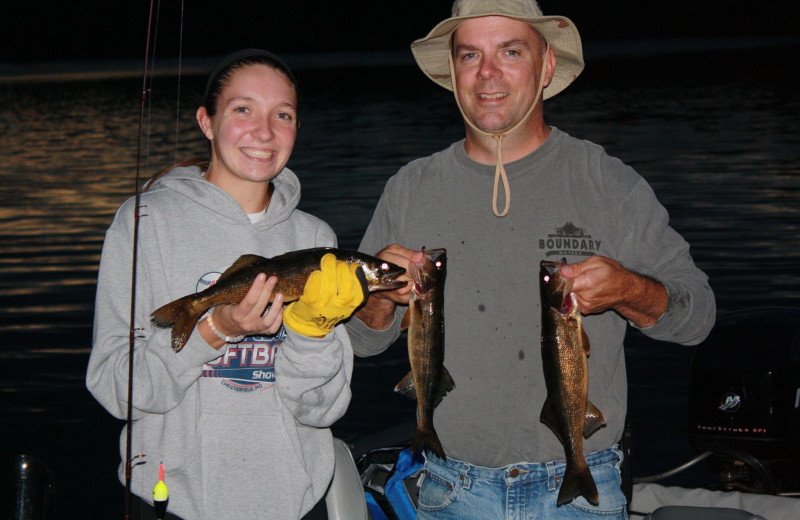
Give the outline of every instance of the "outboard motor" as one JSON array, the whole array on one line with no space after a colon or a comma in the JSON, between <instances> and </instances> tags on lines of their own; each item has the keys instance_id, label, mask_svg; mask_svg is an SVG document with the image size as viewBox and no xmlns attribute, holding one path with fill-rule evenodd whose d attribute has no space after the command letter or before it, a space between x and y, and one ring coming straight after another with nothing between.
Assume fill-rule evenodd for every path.
<instances>
[{"instance_id":1,"label":"outboard motor","mask_svg":"<svg viewBox=\"0 0 800 520\"><path fill-rule=\"evenodd\" d=\"M19 454L0 453L0 518L11 520L55 520L55 485L51 472L44 462L37 458L29 455Z\"/></svg>"},{"instance_id":2,"label":"outboard motor","mask_svg":"<svg viewBox=\"0 0 800 520\"><path fill-rule=\"evenodd\" d=\"M731 313L720 319L707 339L697 347L692 361L688 412L688 435L691 446L699 453L712 452L711 462L725 488L770 493L800 491L800 347L800 308L767 307L750 309Z\"/></svg>"}]
</instances>

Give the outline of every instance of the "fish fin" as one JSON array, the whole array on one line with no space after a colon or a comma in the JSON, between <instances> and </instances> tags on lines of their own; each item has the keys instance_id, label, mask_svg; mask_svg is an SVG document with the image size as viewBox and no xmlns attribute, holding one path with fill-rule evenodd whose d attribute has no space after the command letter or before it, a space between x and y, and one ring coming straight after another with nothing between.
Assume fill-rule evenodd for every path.
<instances>
[{"instance_id":1,"label":"fish fin","mask_svg":"<svg viewBox=\"0 0 800 520\"><path fill-rule=\"evenodd\" d=\"M402 394L412 399L417 400L417 394L412 372L410 371L407 375L403 377L399 383L395 386L394 391Z\"/></svg>"},{"instance_id":2,"label":"fish fin","mask_svg":"<svg viewBox=\"0 0 800 520\"><path fill-rule=\"evenodd\" d=\"M453 379L446 367L441 367L443 368L442 379L442 383L440 386L440 391L435 400L433 404L434 408L438 406L446 395L455 388L455 384Z\"/></svg>"},{"instance_id":3,"label":"fish fin","mask_svg":"<svg viewBox=\"0 0 800 520\"><path fill-rule=\"evenodd\" d=\"M584 354L588 357L590 354L590 342L586 333L586 331L582 326L581 328L581 338L583 349Z\"/></svg>"},{"instance_id":4,"label":"fish fin","mask_svg":"<svg viewBox=\"0 0 800 520\"><path fill-rule=\"evenodd\" d=\"M567 463L563 480L558 494L557 503L559 507L568 503L579 496L583 496L588 502L595 506L599 505L599 496L595 482L587 465L584 464L582 468L577 468L572 464Z\"/></svg>"},{"instance_id":5,"label":"fish fin","mask_svg":"<svg viewBox=\"0 0 800 520\"><path fill-rule=\"evenodd\" d=\"M410 306L406 311L402 319L401 324L401 330L405 330L409 328L410 322L410 317L411 313L410 310Z\"/></svg>"},{"instance_id":6,"label":"fish fin","mask_svg":"<svg viewBox=\"0 0 800 520\"><path fill-rule=\"evenodd\" d=\"M432 427L428 428L421 428L417 427L411 448L415 453L419 453L422 451L431 452L443 460L446 460L446 456L440 441L436 432Z\"/></svg>"},{"instance_id":7,"label":"fish fin","mask_svg":"<svg viewBox=\"0 0 800 520\"><path fill-rule=\"evenodd\" d=\"M556 408L550 399L546 399L540 415L540 421L550 428L562 444L563 446L565 443L563 439L558 427L558 421Z\"/></svg>"},{"instance_id":8,"label":"fish fin","mask_svg":"<svg viewBox=\"0 0 800 520\"><path fill-rule=\"evenodd\" d=\"M151 323L156 326L162 328L172 328L171 341L172 348L175 352L179 352L184 346L205 309L195 309L195 302L196 295L187 295L163 306L151 313Z\"/></svg>"},{"instance_id":9,"label":"fish fin","mask_svg":"<svg viewBox=\"0 0 800 520\"><path fill-rule=\"evenodd\" d=\"M607 424L603 413L590 401L587 400L586 412L585 413L583 434L584 438L588 438L599 429Z\"/></svg>"},{"instance_id":10,"label":"fish fin","mask_svg":"<svg viewBox=\"0 0 800 520\"><path fill-rule=\"evenodd\" d=\"M258 261L264 260L264 257L252 254L246 254L240 256L234 263L220 275L219 279L226 278L235 275L235 273L248 267L252 264ZM219 283L218 279L217 283Z\"/></svg>"}]
</instances>

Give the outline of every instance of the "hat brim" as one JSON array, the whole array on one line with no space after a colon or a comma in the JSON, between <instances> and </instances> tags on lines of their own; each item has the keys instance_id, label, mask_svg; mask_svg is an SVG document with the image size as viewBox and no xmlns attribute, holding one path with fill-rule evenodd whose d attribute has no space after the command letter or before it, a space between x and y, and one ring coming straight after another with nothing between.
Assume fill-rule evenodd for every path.
<instances>
[{"instance_id":1,"label":"hat brim","mask_svg":"<svg viewBox=\"0 0 800 520\"><path fill-rule=\"evenodd\" d=\"M503 14L498 15L526 22L542 34L556 54L557 63L552 80L543 92L543 99L547 99L559 93L572 83L582 71L584 67L581 39L576 27L568 18L559 16L521 17ZM489 14L477 14L448 18L440 23L426 36L413 42L410 47L418 65L429 78L439 85L449 90L453 90L448 57L450 50L450 37L459 25L469 19L493 15Z\"/></svg>"}]
</instances>

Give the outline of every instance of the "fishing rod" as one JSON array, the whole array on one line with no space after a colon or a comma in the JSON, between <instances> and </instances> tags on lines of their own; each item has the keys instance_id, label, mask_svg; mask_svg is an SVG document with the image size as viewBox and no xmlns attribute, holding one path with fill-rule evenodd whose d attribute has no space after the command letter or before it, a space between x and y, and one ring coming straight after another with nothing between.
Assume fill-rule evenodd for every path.
<instances>
[{"instance_id":1,"label":"fishing rod","mask_svg":"<svg viewBox=\"0 0 800 520\"><path fill-rule=\"evenodd\" d=\"M155 0L150 0L144 61L140 109L138 128L137 153L134 193L134 221L132 253L129 342L126 436L125 475L125 519L130 520L132 507L132 495L131 484L133 467L145 461L134 464L135 459L145 458L144 454L132 455L132 445L133 386L135 341L140 328L135 328L135 319L139 229L140 217L144 216L141 212L141 176L145 120L145 114L149 114L149 102L152 89L152 71L154 60L157 31L154 31L160 9L160 0L157 5ZM166 513L168 491L164 481L164 462L159 464L159 478L153 490L154 505L157 519L163 519ZM181 0L178 69L178 89L176 107L175 155L177 156L180 109L180 88L183 33L184 4ZM148 144L146 148L149 152L149 131L148 134Z\"/></svg>"},{"instance_id":2,"label":"fishing rod","mask_svg":"<svg viewBox=\"0 0 800 520\"><path fill-rule=\"evenodd\" d=\"M149 90L148 85L151 74L151 43L153 39L153 28L155 5L155 0L150 0L142 86L137 148L137 157L135 173L135 194L132 260L129 336L128 382L127 393L126 442L125 471L125 519L130 520L132 504L131 483L131 474L134 459L142 457L142 455L132 456L132 431L134 356L134 349L136 336L135 319L136 288L137 282L137 261L140 208L140 188L142 153L142 145L144 130L144 120Z\"/></svg>"}]
</instances>

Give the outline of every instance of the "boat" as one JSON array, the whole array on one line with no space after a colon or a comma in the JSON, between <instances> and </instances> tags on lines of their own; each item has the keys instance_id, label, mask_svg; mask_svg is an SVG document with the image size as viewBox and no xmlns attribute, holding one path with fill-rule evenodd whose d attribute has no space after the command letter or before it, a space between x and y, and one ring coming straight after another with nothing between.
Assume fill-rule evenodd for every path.
<instances>
[{"instance_id":1,"label":"boat","mask_svg":"<svg viewBox=\"0 0 800 520\"><path fill-rule=\"evenodd\" d=\"M800 307L762 307L737 311L721 316L708 338L696 348L692 361L687 430L688 440L698 455L685 463L657 475L635 478L630 473L630 435L623 436L620 447L629 463L622 466L622 486L628 500L628 517L635 520L795 520L800 518L800 400ZM415 517L417 482L420 477L422 461L412 455L409 448L415 424L407 423L350 444L334 438L336 458L334 475L326 500L329 520L409 520ZM708 464L718 473L719 481L702 488L667 486L658 483L701 463Z\"/></svg>"},{"instance_id":2,"label":"boat","mask_svg":"<svg viewBox=\"0 0 800 520\"><path fill-rule=\"evenodd\" d=\"M411 520L415 516L417 484L421 474L421 466L414 466L412 473L397 472L398 461L409 454L410 437L395 444L403 428L388 431L367 440L368 444L383 438L388 444L362 453L363 443L350 445L335 437L335 471L326 499L328 520ZM800 518L800 499L787 496L763 494L733 490L727 491L669 486L648 482L633 484L628 513L630 520L795 520Z\"/></svg>"},{"instance_id":3,"label":"boat","mask_svg":"<svg viewBox=\"0 0 800 520\"><path fill-rule=\"evenodd\" d=\"M417 482L421 474L421 462L410 457L410 434L415 426L409 422L353 444L349 444L338 438L334 438L335 467L333 477L325 498L325 505L328 520L412 520L416 513ZM629 503L628 513L631 520L795 520L800 518L800 499L777 495L759 494L740 491L715 491L706 489L663 486L656 483L637 483L632 486L632 498ZM2 460L2 492L0 496L0 509L7 518L15 520L55 520L55 486L50 470L39 460L26 455ZM399 462L403 456L414 464L398 472Z\"/></svg>"},{"instance_id":4,"label":"boat","mask_svg":"<svg viewBox=\"0 0 800 520\"><path fill-rule=\"evenodd\" d=\"M622 487L628 501L628 517L634 520L793 520L800 518L800 401L800 307L762 307L733 312L719 318L709 337L695 349L691 367L687 437L698 456L674 468L654 476L633 478L631 469L630 422L619 445L626 458L622 468ZM410 448L415 424L407 422L350 443L334 437L335 469L325 500L328 520L410 520L416 516L417 483L422 473L422 458L412 454ZM2 458L3 475L0 511L15 511L14 520L53 519L54 482L46 464L27 456ZM658 483L702 463L711 465L719 480L704 487L665 486Z\"/></svg>"}]
</instances>

